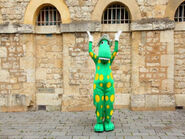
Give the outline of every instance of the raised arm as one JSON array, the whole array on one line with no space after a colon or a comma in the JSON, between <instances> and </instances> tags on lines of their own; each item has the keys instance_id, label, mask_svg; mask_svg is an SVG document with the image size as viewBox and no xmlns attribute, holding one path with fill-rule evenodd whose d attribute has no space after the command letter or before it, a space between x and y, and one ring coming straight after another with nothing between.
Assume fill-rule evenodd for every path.
<instances>
[{"instance_id":1,"label":"raised arm","mask_svg":"<svg viewBox=\"0 0 185 139\"><path fill-rule=\"evenodd\" d=\"M113 61L118 51L118 44L120 35L122 32L123 31L118 31L115 35L115 46L114 51L113 51L111 56L110 63L112 64Z\"/></svg>"},{"instance_id":2,"label":"raised arm","mask_svg":"<svg viewBox=\"0 0 185 139\"><path fill-rule=\"evenodd\" d=\"M89 54L95 63L96 63L98 59L95 53L93 52L92 48L93 36L89 33L91 32L87 31L89 38Z\"/></svg>"}]
</instances>

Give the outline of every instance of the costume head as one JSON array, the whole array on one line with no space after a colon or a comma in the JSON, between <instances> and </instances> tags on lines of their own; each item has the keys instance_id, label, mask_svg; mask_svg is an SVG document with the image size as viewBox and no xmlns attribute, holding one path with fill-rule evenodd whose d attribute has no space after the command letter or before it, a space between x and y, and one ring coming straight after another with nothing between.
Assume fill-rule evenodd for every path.
<instances>
[{"instance_id":1,"label":"costume head","mask_svg":"<svg viewBox=\"0 0 185 139\"><path fill-rule=\"evenodd\" d=\"M101 60L106 63L106 61L107 63L109 59L110 61L111 55L111 50L112 42L107 34L104 34L100 39L98 43L99 48L99 52L98 55L100 59Z\"/></svg>"}]
</instances>

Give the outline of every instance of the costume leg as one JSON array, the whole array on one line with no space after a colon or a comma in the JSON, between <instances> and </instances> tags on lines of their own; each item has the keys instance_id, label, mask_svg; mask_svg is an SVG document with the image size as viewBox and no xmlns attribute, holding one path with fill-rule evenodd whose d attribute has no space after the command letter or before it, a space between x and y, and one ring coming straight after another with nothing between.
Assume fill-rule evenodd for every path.
<instances>
[{"instance_id":1,"label":"costume leg","mask_svg":"<svg viewBox=\"0 0 185 139\"><path fill-rule=\"evenodd\" d=\"M105 121L104 123L105 127L105 131L109 131L114 130L114 125L111 121L111 120L113 113L113 105L115 97L115 91L113 87L109 89L109 91L105 93Z\"/></svg>"},{"instance_id":2,"label":"costume leg","mask_svg":"<svg viewBox=\"0 0 185 139\"><path fill-rule=\"evenodd\" d=\"M104 130L103 122L104 110L104 94L102 90L97 88L94 90L93 99L94 97L94 104L96 108L96 111L97 123L94 128L95 131L98 132L103 132Z\"/></svg>"}]
</instances>

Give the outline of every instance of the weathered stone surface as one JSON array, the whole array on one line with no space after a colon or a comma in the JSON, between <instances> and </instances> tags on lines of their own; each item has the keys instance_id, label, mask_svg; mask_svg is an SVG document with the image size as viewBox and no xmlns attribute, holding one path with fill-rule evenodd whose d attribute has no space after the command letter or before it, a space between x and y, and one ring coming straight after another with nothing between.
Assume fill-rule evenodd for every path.
<instances>
[{"instance_id":1,"label":"weathered stone surface","mask_svg":"<svg viewBox=\"0 0 185 139\"><path fill-rule=\"evenodd\" d=\"M153 18L149 18L147 19L142 19L142 20L131 23L131 30L134 31L139 31L154 30L168 30L173 29L175 28L175 24L174 21L169 20L165 18L164 19L160 18L161 19L155 18L157 19Z\"/></svg>"},{"instance_id":2,"label":"weathered stone surface","mask_svg":"<svg viewBox=\"0 0 185 139\"><path fill-rule=\"evenodd\" d=\"M145 107L145 102L146 104L145 99L145 95L131 95L131 107Z\"/></svg>"},{"instance_id":3,"label":"weathered stone surface","mask_svg":"<svg viewBox=\"0 0 185 139\"><path fill-rule=\"evenodd\" d=\"M177 106L184 106L185 108L185 94L176 94L175 97L175 101L177 102L175 102Z\"/></svg>"},{"instance_id":4,"label":"weathered stone surface","mask_svg":"<svg viewBox=\"0 0 185 139\"><path fill-rule=\"evenodd\" d=\"M0 58L7 57L7 48L3 47L0 47Z\"/></svg>"},{"instance_id":5,"label":"weathered stone surface","mask_svg":"<svg viewBox=\"0 0 185 139\"><path fill-rule=\"evenodd\" d=\"M148 107L151 108L152 107L153 108L158 107L158 97L160 96L156 95L147 95L145 96L146 98L146 105L145 105L148 109Z\"/></svg>"},{"instance_id":6,"label":"weathered stone surface","mask_svg":"<svg viewBox=\"0 0 185 139\"><path fill-rule=\"evenodd\" d=\"M174 95L159 95L159 107L175 107L175 99Z\"/></svg>"},{"instance_id":7,"label":"weathered stone surface","mask_svg":"<svg viewBox=\"0 0 185 139\"><path fill-rule=\"evenodd\" d=\"M92 22L88 21L90 22L86 21L88 22L73 22L70 24L61 24L61 31L62 33L67 32L86 32L87 30L90 31L94 32L95 31L100 31L101 25L99 22L94 22L90 21Z\"/></svg>"},{"instance_id":8,"label":"weathered stone surface","mask_svg":"<svg viewBox=\"0 0 185 139\"><path fill-rule=\"evenodd\" d=\"M36 96L37 105L47 105L60 106L61 104L61 100L58 95L58 94L43 93L37 93Z\"/></svg>"},{"instance_id":9,"label":"weathered stone surface","mask_svg":"<svg viewBox=\"0 0 185 139\"><path fill-rule=\"evenodd\" d=\"M0 82L9 82L10 78L9 72L6 70L0 70Z\"/></svg>"},{"instance_id":10,"label":"weathered stone surface","mask_svg":"<svg viewBox=\"0 0 185 139\"><path fill-rule=\"evenodd\" d=\"M115 105L122 106L129 106L130 104L130 94L115 94Z\"/></svg>"}]
</instances>

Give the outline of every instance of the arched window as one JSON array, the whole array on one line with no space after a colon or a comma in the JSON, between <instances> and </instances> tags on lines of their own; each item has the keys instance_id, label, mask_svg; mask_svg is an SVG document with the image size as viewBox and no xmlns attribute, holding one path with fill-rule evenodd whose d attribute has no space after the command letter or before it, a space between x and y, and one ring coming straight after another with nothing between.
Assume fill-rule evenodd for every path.
<instances>
[{"instance_id":1,"label":"arched window","mask_svg":"<svg viewBox=\"0 0 185 139\"><path fill-rule=\"evenodd\" d=\"M37 18L36 24L39 26L47 26L60 25L61 21L61 18L59 13L57 9L53 6L46 6L41 9Z\"/></svg>"},{"instance_id":2,"label":"arched window","mask_svg":"<svg viewBox=\"0 0 185 139\"><path fill-rule=\"evenodd\" d=\"M174 19L176 23L177 22L185 22L185 2L182 2L184 3L180 3L182 4L177 8Z\"/></svg>"},{"instance_id":3,"label":"arched window","mask_svg":"<svg viewBox=\"0 0 185 139\"><path fill-rule=\"evenodd\" d=\"M107 7L102 16L102 18L101 23L104 24L126 24L131 22L130 16L129 12L125 6L119 3L115 3L117 4L113 4Z\"/></svg>"}]
</instances>

